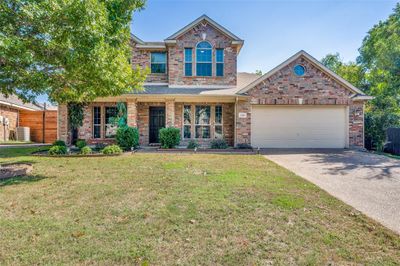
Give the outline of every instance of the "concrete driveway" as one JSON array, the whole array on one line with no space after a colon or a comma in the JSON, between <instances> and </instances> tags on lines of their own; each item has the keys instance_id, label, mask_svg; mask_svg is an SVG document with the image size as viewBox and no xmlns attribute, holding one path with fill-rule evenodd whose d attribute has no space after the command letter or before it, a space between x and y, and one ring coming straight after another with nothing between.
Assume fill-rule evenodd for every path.
<instances>
[{"instance_id":1,"label":"concrete driveway","mask_svg":"<svg viewBox=\"0 0 400 266\"><path fill-rule=\"evenodd\" d=\"M315 184L334 196L400 234L400 160L392 159L385 156L350 150L303 150L267 149L262 151L266 158L290 170L309 181Z\"/></svg>"}]
</instances>

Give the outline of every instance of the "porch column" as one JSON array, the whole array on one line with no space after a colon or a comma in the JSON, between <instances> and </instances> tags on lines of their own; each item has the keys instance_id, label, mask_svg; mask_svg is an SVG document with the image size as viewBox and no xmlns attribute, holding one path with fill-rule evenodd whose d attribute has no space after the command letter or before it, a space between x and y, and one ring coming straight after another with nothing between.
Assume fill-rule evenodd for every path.
<instances>
[{"instance_id":1,"label":"porch column","mask_svg":"<svg viewBox=\"0 0 400 266\"><path fill-rule=\"evenodd\" d=\"M127 125L131 127L137 127L137 100L135 99L130 99L128 100L127 101Z\"/></svg>"},{"instance_id":2,"label":"porch column","mask_svg":"<svg viewBox=\"0 0 400 266\"><path fill-rule=\"evenodd\" d=\"M174 99L167 99L165 103L166 107L166 127L174 127L175 125L175 103Z\"/></svg>"},{"instance_id":3,"label":"porch column","mask_svg":"<svg viewBox=\"0 0 400 266\"><path fill-rule=\"evenodd\" d=\"M59 104L58 107L58 114L57 112L58 118L58 126L57 139L65 141L67 143L69 143L69 135L68 116L68 109L67 104Z\"/></svg>"}]
</instances>

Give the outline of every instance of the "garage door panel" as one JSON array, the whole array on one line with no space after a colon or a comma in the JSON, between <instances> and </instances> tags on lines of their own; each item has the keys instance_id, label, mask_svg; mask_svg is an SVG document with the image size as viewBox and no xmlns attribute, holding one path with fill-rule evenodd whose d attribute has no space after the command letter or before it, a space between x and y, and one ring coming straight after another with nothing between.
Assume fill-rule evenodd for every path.
<instances>
[{"instance_id":1,"label":"garage door panel","mask_svg":"<svg viewBox=\"0 0 400 266\"><path fill-rule=\"evenodd\" d=\"M286 107L252 106L252 145L256 147L287 148L344 148L346 144L346 108L342 106L338 107L326 106L300 107Z\"/></svg>"}]
</instances>

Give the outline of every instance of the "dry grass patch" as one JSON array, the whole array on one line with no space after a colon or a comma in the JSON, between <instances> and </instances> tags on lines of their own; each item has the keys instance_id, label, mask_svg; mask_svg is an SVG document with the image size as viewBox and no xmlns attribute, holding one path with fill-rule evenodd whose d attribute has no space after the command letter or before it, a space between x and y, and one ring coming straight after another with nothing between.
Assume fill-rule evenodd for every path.
<instances>
[{"instance_id":1,"label":"dry grass patch","mask_svg":"<svg viewBox=\"0 0 400 266\"><path fill-rule=\"evenodd\" d=\"M400 260L400 237L392 232L283 168L259 156L240 155L180 154L138 154L127 156L99 158L45 158L24 156L24 151L0 149L1 162L29 161L35 166L32 176L0 183L0 264L143 264L202 264L245 265L274 263L279 264L326 264L330 262L338 264L398 264Z\"/></svg>"}]
</instances>

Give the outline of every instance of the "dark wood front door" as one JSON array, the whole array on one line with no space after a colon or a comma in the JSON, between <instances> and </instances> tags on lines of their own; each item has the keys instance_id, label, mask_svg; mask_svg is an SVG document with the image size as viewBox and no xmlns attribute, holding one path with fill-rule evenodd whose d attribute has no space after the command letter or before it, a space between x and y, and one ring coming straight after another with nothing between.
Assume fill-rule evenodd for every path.
<instances>
[{"instance_id":1,"label":"dark wood front door","mask_svg":"<svg viewBox=\"0 0 400 266\"><path fill-rule=\"evenodd\" d=\"M150 112L149 119L150 119L149 124L149 143L159 143L159 129L165 127L165 107L150 107L149 112Z\"/></svg>"}]
</instances>

